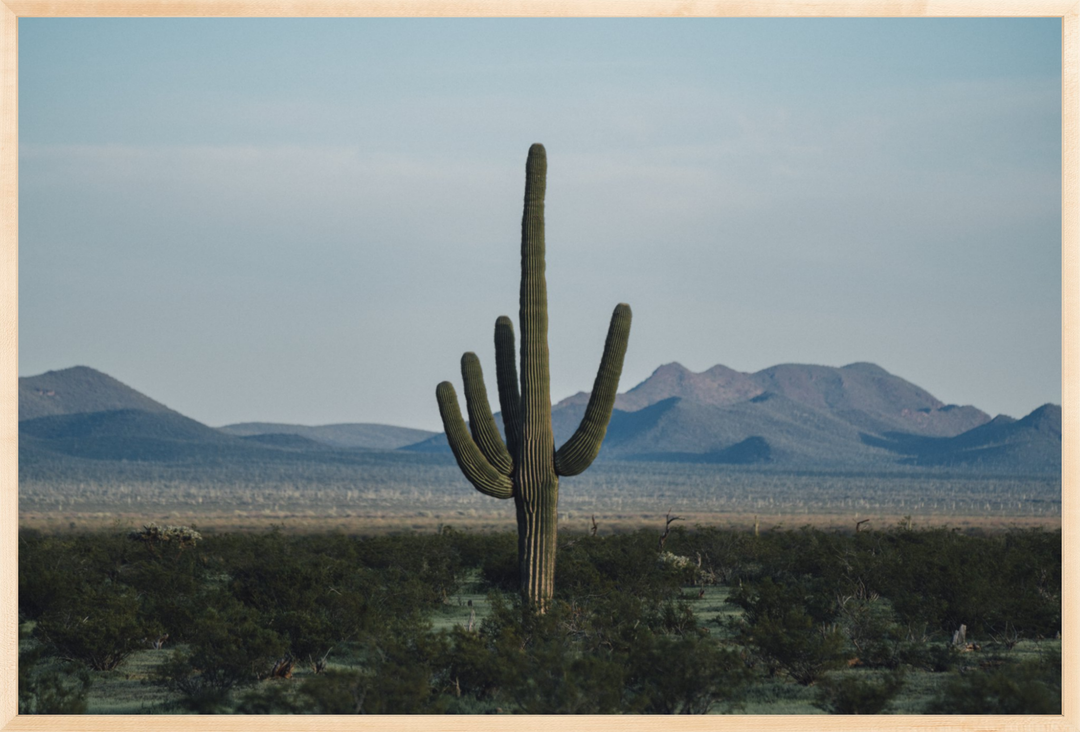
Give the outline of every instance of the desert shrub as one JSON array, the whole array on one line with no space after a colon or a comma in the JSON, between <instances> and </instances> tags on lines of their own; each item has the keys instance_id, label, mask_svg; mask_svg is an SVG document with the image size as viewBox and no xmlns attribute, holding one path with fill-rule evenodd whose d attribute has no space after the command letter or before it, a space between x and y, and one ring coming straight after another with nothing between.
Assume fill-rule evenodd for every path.
<instances>
[{"instance_id":1,"label":"desert shrub","mask_svg":"<svg viewBox=\"0 0 1080 732\"><path fill-rule=\"evenodd\" d=\"M46 656L44 647L37 644L20 651L18 662L18 714L86 714L88 693L91 686L91 677L84 666L70 662L59 662ZM28 634L20 627L19 636L20 646Z\"/></svg>"},{"instance_id":2,"label":"desert shrub","mask_svg":"<svg viewBox=\"0 0 1080 732\"><path fill-rule=\"evenodd\" d=\"M138 592L141 608L140 613L148 623L161 629L161 635L168 634L169 643L185 642L205 604L201 598L211 583L204 555L199 548L182 549L177 545L167 545L160 552L146 552L126 568L123 581Z\"/></svg>"},{"instance_id":3,"label":"desert shrub","mask_svg":"<svg viewBox=\"0 0 1080 732\"><path fill-rule=\"evenodd\" d=\"M361 705L362 714L401 714L405 713L430 714L443 712L445 701L435 683L437 659L443 655L441 637L421 631L402 637L382 638L372 650L367 666L371 674L360 676L362 696Z\"/></svg>"},{"instance_id":4,"label":"desert shrub","mask_svg":"<svg viewBox=\"0 0 1080 732\"><path fill-rule=\"evenodd\" d=\"M448 672L454 673L455 689L464 675L466 693L478 691L516 711L527 713L609 713L617 710L621 701L623 668L613 661L610 652L582 653L580 641L586 619L564 602L554 601L546 613L541 614L522 606L519 596L507 598L491 595L491 613L471 640L466 633L460 634L449 654Z\"/></svg>"},{"instance_id":5,"label":"desert shrub","mask_svg":"<svg viewBox=\"0 0 1080 732\"><path fill-rule=\"evenodd\" d=\"M334 670L322 675L305 680L300 688L300 703L304 712L316 714L361 714L364 710L364 706L371 688L370 674L354 670Z\"/></svg>"},{"instance_id":6,"label":"desert shrub","mask_svg":"<svg viewBox=\"0 0 1080 732\"><path fill-rule=\"evenodd\" d=\"M357 552L359 559L365 566L379 571L380 575L393 582L399 591L407 588L409 593L409 603L422 607L437 607L456 591L465 572L452 536L446 533L431 535L419 535L415 534L372 537L357 543Z\"/></svg>"},{"instance_id":7,"label":"desert shrub","mask_svg":"<svg viewBox=\"0 0 1080 732\"><path fill-rule=\"evenodd\" d=\"M520 585L519 574L517 540L516 535L502 534L491 538L488 548L479 565L480 576L488 588L508 592L518 591ZM557 582L560 574L557 568L556 574ZM560 561L558 553L555 560Z\"/></svg>"},{"instance_id":8,"label":"desert shrub","mask_svg":"<svg viewBox=\"0 0 1080 732\"><path fill-rule=\"evenodd\" d=\"M64 598L61 606L42 615L34 628L34 635L60 658L83 663L95 670L106 671L115 669L134 651L145 646L146 637L158 635L160 629L149 622L140 614L140 602L133 588L106 583L99 587L81 585Z\"/></svg>"},{"instance_id":9,"label":"desert shrub","mask_svg":"<svg viewBox=\"0 0 1080 732\"><path fill-rule=\"evenodd\" d=\"M615 592L627 593L653 602L661 602L684 585L693 582L697 571L696 560L669 552L665 559L657 549L657 532L643 531L598 537L568 534L561 538L556 556L555 589L556 597L565 600ZM490 549L480 564L481 577L490 588L509 592L518 591L518 574L516 538L509 535L498 535L490 542Z\"/></svg>"},{"instance_id":10,"label":"desert shrub","mask_svg":"<svg viewBox=\"0 0 1080 732\"><path fill-rule=\"evenodd\" d=\"M838 625L854 656L862 666L896 669L906 662L905 658L917 651L917 644L909 639L903 628L899 625L889 602L875 595L870 597L846 596L838 599Z\"/></svg>"},{"instance_id":11,"label":"desert shrub","mask_svg":"<svg viewBox=\"0 0 1080 732\"><path fill-rule=\"evenodd\" d=\"M560 543L557 559L555 586L555 596L565 601L579 604L588 602L593 598L608 598L618 594L625 595L654 608L678 594L682 586L692 581L697 567L688 559L668 552L666 557L657 550L657 534L651 530L600 537L577 536Z\"/></svg>"},{"instance_id":12,"label":"desert shrub","mask_svg":"<svg viewBox=\"0 0 1080 732\"><path fill-rule=\"evenodd\" d=\"M191 633L187 649L174 651L156 672L156 682L179 694L181 706L199 713L212 713L222 711L227 707L233 687L249 685L268 675L274 662L285 654L287 644L280 635L267 628L257 612L229 598L224 598L208 608L198 619Z\"/></svg>"},{"instance_id":13,"label":"desert shrub","mask_svg":"<svg viewBox=\"0 0 1080 732\"><path fill-rule=\"evenodd\" d=\"M442 711L446 700L433 694L422 668L409 665L395 670L405 672L403 676L385 675L366 669L331 670L316 676L308 677L297 686L276 683L244 693L238 700L235 711L244 714L314 714L333 715L356 714L438 713Z\"/></svg>"},{"instance_id":14,"label":"desert shrub","mask_svg":"<svg viewBox=\"0 0 1080 732\"><path fill-rule=\"evenodd\" d=\"M631 711L652 714L706 714L718 708L730 710L736 707L743 697L752 676L750 670L735 651L723 648L711 635L696 632L677 635L647 633L642 636L627 657L627 684L631 693Z\"/></svg>"},{"instance_id":15,"label":"desert shrub","mask_svg":"<svg viewBox=\"0 0 1080 732\"><path fill-rule=\"evenodd\" d=\"M237 695L234 702L231 694L227 693L223 695L216 708L221 711L229 710L237 714L290 714L313 713L337 713L319 711L299 697L298 690L294 684L282 683L277 681L255 687ZM336 675L338 671L330 671L327 675ZM214 713L213 704L209 712Z\"/></svg>"},{"instance_id":16,"label":"desert shrub","mask_svg":"<svg viewBox=\"0 0 1080 732\"><path fill-rule=\"evenodd\" d=\"M448 649L441 663L441 672L447 692L457 698L466 697L481 701L488 701L497 697L506 687L516 672L514 654L506 653L507 648L494 649L490 636L468 630L462 626L456 626L447 632Z\"/></svg>"},{"instance_id":17,"label":"desert shrub","mask_svg":"<svg viewBox=\"0 0 1080 732\"><path fill-rule=\"evenodd\" d=\"M957 674L948 680L939 696L929 704L924 713L931 714L1061 714L1061 661L1059 653L1026 662L1005 665L993 670L972 670L962 675Z\"/></svg>"},{"instance_id":18,"label":"desert shrub","mask_svg":"<svg viewBox=\"0 0 1080 732\"><path fill-rule=\"evenodd\" d=\"M18 703L18 714L85 714L87 709L87 696L92 683L89 673L75 664L65 664L59 668L34 670L31 664L24 665L24 660L20 655Z\"/></svg>"},{"instance_id":19,"label":"desert shrub","mask_svg":"<svg viewBox=\"0 0 1080 732\"><path fill-rule=\"evenodd\" d=\"M701 557L703 578L707 584L718 583L732 583L747 576L755 561L754 538L750 532L710 527L699 527L693 531L687 531L680 527L673 531L666 545L674 553L689 557Z\"/></svg>"},{"instance_id":20,"label":"desert shrub","mask_svg":"<svg viewBox=\"0 0 1080 732\"><path fill-rule=\"evenodd\" d=\"M536 641L525 655L512 688L513 698L517 711L527 714L609 714L619 711L622 699L625 668L616 660L608 656L583 655L557 638L547 637Z\"/></svg>"},{"instance_id":21,"label":"desert shrub","mask_svg":"<svg viewBox=\"0 0 1080 732\"><path fill-rule=\"evenodd\" d=\"M941 632L951 632L964 623L971 633L983 635L1008 623L1029 637L1053 635L1060 627L1061 533L1032 530L1012 531L998 535L971 535L948 529L890 532L875 581L878 591L890 598L902 622L924 622Z\"/></svg>"},{"instance_id":22,"label":"desert shrub","mask_svg":"<svg viewBox=\"0 0 1080 732\"><path fill-rule=\"evenodd\" d=\"M169 525L161 528L155 523L151 523L138 530L133 530L128 533L128 539L142 544L153 554L164 552L174 553L193 548L202 538L201 534L193 528L185 526L177 526Z\"/></svg>"},{"instance_id":23,"label":"desert shrub","mask_svg":"<svg viewBox=\"0 0 1080 732\"><path fill-rule=\"evenodd\" d=\"M382 537L370 540L359 540L337 535L288 537L276 531L251 539L251 547L230 557L228 591L242 603L259 611L269 627L287 640L290 652L298 659L317 658L341 643L381 635L420 621L425 611L443 602L443 593L456 586L459 564L440 555L439 549L449 543L449 537Z\"/></svg>"},{"instance_id":24,"label":"desert shrub","mask_svg":"<svg viewBox=\"0 0 1080 732\"><path fill-rule=\"evenodd\" d=\"M543 615L524 607L516 593L505 596L494 593L489 596L491 612L475 632L456 627L446 634L447 646L436 675L453 708L477 709L465 701L483 702L486 706L526 713L702 713L734 704L751 676L744 662L700 627L688 605L673 597L659 604L627 593L609 591L554 600Z\"/></svg>"},{"instance_id":25,"label":"desert shrub","mask_svg":"<svg viewBox=\"0 0 1080 732\"><path fill-rule=\"evenodd\" d=\"M902 671L896 670L874 678L851 674L825 678L819 684L815 701L815 705L831 714L879 714L887 712L891 703L903 688L904 676Z\"/></svg>"},{"instance_id":26,"label":"desert shrub","mask_svg":"<svg viewBox=\"0 0 1080 732\"><path fill-rule=\"evenodd\" d=\"M360 658L358 668L332 669L306 678L299 684L277 681L265 684L240 696L236 706L237 712L257 714L311 713L320 714L432 714L444 711L448 700L440 685L439 661L445 654L445 637L422 628L413 628L408 632L368 638L354 648Z\"/></svg>"},{"instance_id":27,"label":"desert shrub","mask_svg":"<svg viewBox=\"0 0 1080 732\"><path fill-rule=\"evenodd\" d=\"M39 621L35 636L48 660L37 665L35 675L58 670L59 687L43 679L39 703L60 708L80 690L79 674L66 672L57 656L80 658L83 666L115 667L126 654L165 633L181 650L168 656L158 681L177 692L185 709L204 711L355 713L436 711L633 712L666 713L728 710L738 703L747 675L759 671L830 690L822 704L867 709L885 681L829 679L828 672L855 657L863 667L965 671L950 678L950 704L992 693L1004 707L1043 708L1061 695L1051 676L973 671L973 654L961 654L944 642L957 620L982 639L1006 629L1011 639L1050 636L1060 628L1060 532L1023 531L981 535L946 530L831 532L809 529L752 532L675 526L659 552L659 529L604 536L563 534L558 545L555 600L545 615L525 613L518 596L516 535L455 532L358 538L339 534L210 534L196 542L132 541L123 531L55 536L20 532L19 617ZM476 571L494 592L491 613L473 632L461 627L434 634L425 618ZM682 596L688 583L732 584L730 599L744 614L727 626L734 638L721 641L701 631L693 602ZM253 686L284 655L302 663L334 649L331 662L350 654L354 670ZM799 691L787 683L768 687Z\"/></svg>"},{"instance_id":28,"label":"desert shrub","mask_svg":"<svg viewBox=\"0 0 1080 732\"><path fill-rule=\"evenodd\" d=\"M83 562L70 551L70 547L56 537L44 536L38 531L20 531L18 556L19 576L18 598L20 619L35 620L50 609L55 607L55 603L81 583Z\"/></svg>"},{"instance_id":29,"label":"desert shrub","mask_svg":"<svg viewBox=\"0 0 1080 732\"><path fill-rule=\"evenodd\" d=\"M729 596L728 602L743 608L743 617L734 621L737 641L751 650L755 658L771 676L781 672L801 684L808 685L820 678L825 672L844 664L843 637L837 628L814 617L810 607L813 599L800 584L782 584L767 578L754 584L746 583Z\"/></svg>"},{"instance_id":30,"label":"desert shrub","mask_svg":"<svg viewBox=\"0 0 1080 732\"><path fill-rule=\"evenodd\" d=\"M461 566L467 568L480 568L492 554L508 553L516 557L517 533L502 532L498 533L487 533L457 530L449 526L445 526L440 529L441 533L453 548L459 558Z\"/></svg>"}]
</instances>

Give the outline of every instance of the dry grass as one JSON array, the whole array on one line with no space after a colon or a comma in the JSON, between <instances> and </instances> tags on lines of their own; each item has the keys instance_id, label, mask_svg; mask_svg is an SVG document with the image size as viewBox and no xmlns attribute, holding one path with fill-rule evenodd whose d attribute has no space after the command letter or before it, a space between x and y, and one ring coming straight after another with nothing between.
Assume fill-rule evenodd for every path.
<instances>
[{"instance_id":1,"label":"dry grass","mask_svg":"<svg viewBox=\"0 0 1080 732\"><path fill-rule=\"evenodd\" d=\"M162 511L145 513L127 512L20 512L19 527L52 532L134 528L148 523L193 525L206 532L262 531L276 526L285 531L301 533L334 532L370 535L406 531L433 532L443 525L466 531L483 532L512 531L516 526L512 510L473 515L458 511L428 511L342 515L330 516L308 511L300 513L278 512L198 512ZM681 525L690 528L696 525L748 529L793 529L808 525L825 529L855 530L856 523L869 519L861 529L883 529L907 523L908 516L888 514L877 515L817 514L702 513L678 513L684 520ZM945 526L963 529L997 530L1039 528L1053 530L1061 528L1061 516L1030 517L1024 516L928 514L910 516L912 529ZM604 534L663 527L666 510L653 513L596 513L598 532ZM573 513L560 515L560 526L563 531L587 533L591 525L590 516Z\"/></svg>"}]
</instances>

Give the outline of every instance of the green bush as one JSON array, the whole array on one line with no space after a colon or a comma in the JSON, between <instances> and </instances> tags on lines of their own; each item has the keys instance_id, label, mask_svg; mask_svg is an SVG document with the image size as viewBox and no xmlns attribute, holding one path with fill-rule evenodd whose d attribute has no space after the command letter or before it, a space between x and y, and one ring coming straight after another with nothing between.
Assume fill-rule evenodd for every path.
<instances>
[{"instance_id":1,"label":"green bush","mask_svg":"<svg viewBox=\"0 0 1080 732\"><path fill-rule=\"evenodd\" d=\"M87 709L87 697L92 681L85 667L69 662L56 662L46 657L43 646L39 645L20 651L18 662L18 714L85 714ZM26 637L26 633L20 628L19 634L20 646Z\"/></svg>"},{"instance_id":2,"label":"green bush","mask_svg":"<svg viewBox=\"0 0 1080 732\"><path fill-rule=\"evenodd\" d=\"M751 671L736 651L724 648L708 634L694 632L681 635L643 634L628 656L628 685L632 693L631 711L652 714L706 714L719 708L729 711L738 706L752 677Z\"/></svg>"},{"instance_id":3,"label":"green bush","mask_svg":"<svg viewBox=\"0 0 1080 732\"><path fill-rule=\"evenodd\" d=\"M805 590L797 584L782 584L766 578L755 584L746 583L729 596L728 601L742 608L745 614L734 623L737 641L749 649L770 675L783 673L802 685L812 684L826 672L844 664L844 646L842 634L836 627L815 618L811 613L812 599Z\"/></svg>"},{"instance_id":4,"label":"green bush","mask_svg":"<svg viewBox=\"0 0 1080 732\"><path fill-rule=\"evenodd\" d=\"M819 685L815 705L831 714L879 714L887 712L891 703L904 686L904 676L902 671L893 671L876 678L866 678L853 674L824 678Z\"/></svg>"},{"instance_id":5,"label":"green bush","mask_svg":"<svg viewBox=\"0 0 1080 732\"><path fill-rule=\"evenodd\" d=\"M952 672L935 709L1050 709L1060 702L1060 663L1037 672L1028 666L976 671L970 667L986 654L959 654L947 641L958 617L977 638L1005 627L1014 639L1053 635L1060 626L1060 532L1024 531L982 535L945 530L830 532L808 529L760 532L675 527L659 552L656 530L604 536L564 534L560 540L555 598L546 614L526 613L518 598L516 535L455 532L360 538L342 535L220 534L192 542L131 541L124 532L55 535L20 533L19 617L36 620L37 661L20 663L21 705L31 709L79 709L82 675L62 657L90 668L114 668L130 653L165 635L178 650L166 655L156 680L179 696L178 705L191 711L260 713L581 712L694 713L735 709L759 672L820 686L819 703L836 712L848 707L865 713L888 691L884 676L829 677L829 672L856 657L864 667ZM510 597L492 591L489 615L475 628L432 632L428 618L442 611L464 579L479 574L491 588L505 587ZM729 583L729 601L743 612L710 635L702 630L687 583ZM320 658L330 650L331 669L311 677L262 683L274 662L288 655L298 663ZM772 684L794 694L811 695L790 684ZM347 660L349 671L332 667Z\"/></svg>"},{"instance_id":6,"label":"green bush","mask_svg":"<svg viewBox=\"0 0 1080 732\"><path fill-rule=\"evenodd\" d=\"M33 633L50 648L54 654L62 658L83 663L96 671L107 671L115 669L135 650L146 647L146 638L158 636L160 629L142 616L138 597L132 588L107 584L97 588L80 587L65 598L61 608L44 613L39 619Z\"/></svg>"},{"instance_id":7,"label":"green bush","mask_svg":"<svg viewBox=\"0 0 1080 732\"><path fill-rule=\"evenodd\" d=\"M268 675L274 662L285 654L286 644L282 637L267 628L258 613L229 598L207 609L198 619L192 631L187 649L174 651L157 671L156 682L181 696L180 705L197 713L213 713L227 709L232 688L252 684Z\"/></svg>"},{"instance_id":8,"label":"green bush","mask_svg":"<svg viewBox=\"0 0 1080 732\"><path fill-rule=\"evenodd\" d=\"M957 674L948 680L940 696L928 705L925 714L1061 714L1061 656L1057 654L1031 661L1003 666L992 671L974 670L963 675Z\"/></svg>"}]
</instances>

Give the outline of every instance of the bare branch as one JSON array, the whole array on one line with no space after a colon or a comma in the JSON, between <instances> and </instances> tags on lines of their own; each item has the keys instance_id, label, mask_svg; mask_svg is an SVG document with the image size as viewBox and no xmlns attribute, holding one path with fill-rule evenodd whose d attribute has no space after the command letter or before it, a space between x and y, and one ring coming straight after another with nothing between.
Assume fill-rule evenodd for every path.
<instances>
[{"instance_id":1,"label":"bare branch","mask_svg":"<svg viewBox=\"0 0 1080 732\"><path fill-rule=\"evenodd\" d=\"M666 540L670 533L670 525L674 522L684 520L682 517L672 517L669 511L666 515L665 529L659 540L658 550L663 552Z\"/></svg>"}]
</instances>

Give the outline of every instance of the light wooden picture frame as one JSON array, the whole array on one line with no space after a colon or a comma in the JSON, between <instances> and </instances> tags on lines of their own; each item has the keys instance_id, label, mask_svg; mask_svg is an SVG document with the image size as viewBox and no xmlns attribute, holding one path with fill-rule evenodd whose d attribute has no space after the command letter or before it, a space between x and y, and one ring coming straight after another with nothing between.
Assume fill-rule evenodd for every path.
<instances>
[{"instance_id":1,"label":"light wooden picture frame","mask_svg":"<svg viewBox=\"0 0 1080 732\"><path fill-rule=\"evenodd\" d=\"M277 730L282 728L320 730L489 729L540 730L563 724L574 730L669 729L702 730L725 729L789 730L802 729L980 729L1023 730L1080 729L1080 653L1075 639L1080 565L1077 544L1078 439L1080 415L1077 402L1080 293L1080 180L1080 69L1080 0L933 0L917 3L894 0L793 0L782 2L738 0L588 0L579 3L536 0L267 0L0 0L0 295L0 623L0 730ZM158 17L598 17L973 17L1054 17L1062 19L1062 85L1063 179L1062 188L1063 428L1062 508L1063 576L1063 714L1059 717L879 717L873 718L724 716L678 719L647 717L577 717L566 719L543 717L310 717L88 716L17 716L18 336L18 29L20 17Z\"/></svg>"}]
</instances>

